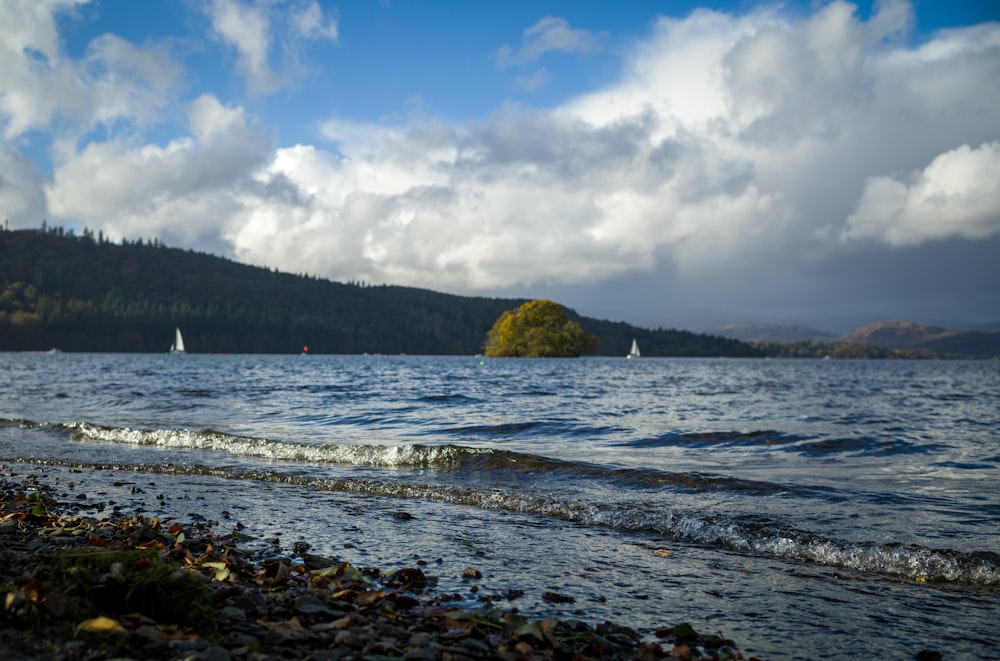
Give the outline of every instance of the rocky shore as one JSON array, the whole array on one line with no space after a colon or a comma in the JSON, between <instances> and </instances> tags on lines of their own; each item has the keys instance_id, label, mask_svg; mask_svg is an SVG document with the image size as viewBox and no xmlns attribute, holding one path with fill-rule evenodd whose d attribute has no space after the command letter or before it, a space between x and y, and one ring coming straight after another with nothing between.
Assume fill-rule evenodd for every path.
<instances>
[{"instance_id":1,"label":"rocky shore","mask_svg":"<svg viewBox=\"0 0 1000 661\"><path fill-rule=\"evenodd\" d=\"M0 621L0 658L9 659L95 660L100 659L175 659L211 661L281 659L343 660L364 659L462 660L467 659L744 659L731 641L694 631L689 625L678 622L644 635L615 623L593 625L565 618L527 619L513 609L496 608L486 594L472 610L455 604L462 596L442 593L426 564L384 571L311 554L303 541L286 550L276 544L250 551L238 524L228 533L204 525L144 517L123 512L86 512L32 477L8 473L0 479L0 593L5 601ZM557 604L564 596L551 591L542 598ZM475 583L479 572L470 566L464 578ZM514 588L505 599L518 596Z\"/></svg>"}]
</instances>

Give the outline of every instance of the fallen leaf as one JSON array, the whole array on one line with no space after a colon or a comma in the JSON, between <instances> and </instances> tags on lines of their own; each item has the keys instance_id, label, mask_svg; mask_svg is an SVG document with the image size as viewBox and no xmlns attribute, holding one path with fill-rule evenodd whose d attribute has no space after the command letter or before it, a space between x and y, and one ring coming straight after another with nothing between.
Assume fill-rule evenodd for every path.
<instances>
[{"instance_id":1,"label":"fallen leaf","mask_svg":"<svg viewBox=\"0 0 1000 661\"><path fill-rule=\"evenodd\" d=\"M229 565L224 562L205 562L200 565L206 567L216 570L213 579L213 580L221 582L231 577L231 571Z\"/></svg>"},{"instance_id":2,"label":"fallen leaf","mask_svg":"<svg viewBox=\"0 0 1000 661\"><path fill-rule=\"evenodd\" d=\"M519 654L527 656L531 654L534 650L532 646L526 642L522 641L516 644L514 650Z\"/></svg>"},{"instance_id":3,"label":"fallen leaf","mask_svg":"<svg viewBox=\"0 0 1000 661\"><path fill-rule=\"evenodd\" d=\"M373 591L366 591L359 594L354 600L356 605L364 607L370 607L386 598L388 594L383 590L377 590Z\"/></svg>"},{"instance_id":4,"label":"fallen leaf","mask_svg":"<svg viewBox=\"0 0 1000 661\"><path fill-rule=\"evenodd\" d=\"M77 626L77 632L98 633L123 633L127 630L115 620L104 616L98 617L89 619L82 622Z\"/></svg>"},{"instance_id":5,"label":"fallen leaf","mask_svg":"<svg viewBox=\"0 0 1000 661\"><path fill-rule=\"evenodd\" d=\"M685 645L675 646L671 651L670 656L679 658L683 661L690 661L691 657L691 650L689 646Z\"/></svg>"},{"instance_id":6,"label":"fallen leaf","mask_svg":"<svg viewBox=\"0 0 1000 661\"><path fill-rule=\"evenodd\" d=\"M337 629L346 629L350 624L352 619L351 616L345 616L338 619L331 621L320 627L324 630Z\"/></svg>"},{"instance_id":7,"label":"fallen leaf","mask_svg":"<svg viewBox=\"0 0 1000 661\"><path fill-rule=\"evenodd\" d=\"M669 550L665 549L658 548L653 551L653 554L660 557L673 557L673 552Z\"/></svg>"}]
</instances>

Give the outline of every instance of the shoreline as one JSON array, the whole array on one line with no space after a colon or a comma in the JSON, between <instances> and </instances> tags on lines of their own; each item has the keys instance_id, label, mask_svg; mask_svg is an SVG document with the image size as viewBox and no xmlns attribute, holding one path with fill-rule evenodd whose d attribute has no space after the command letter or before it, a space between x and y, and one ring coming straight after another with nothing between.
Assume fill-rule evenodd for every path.
<instances>
[{"instance_id":1,"label":"shoreline","mask_svg":"<svg viewBox=\"0 0 1000 661\"><path fill-rule=\"evenodd\" d=\"M57 660L120 658L232 660L295 659L336 660L400 658L405 659L745 659L733 642L712 634L699 634L685 623L667 622L650 637L613 622L590 624L563 617L528 619L513 609L492 605L493 596L483 594L476 609L456 605L463 595L442 593L425 563L384 571L310 554L308 542L297 542L288 550L274 540L270 546L249 551L239 523L228 534L206 525L116 511L104 519L79 513L90 506L55 499L54 490L31 476L16 476L9 472L0 479L0 587L6 603L0 619L0 649L8 659L47 658ZM479 571L468 567L462 577L478 595ZM561 604L567 597L553 591L541 595L546 602ZM516 598L519 590L510 587L507 598Z\"/></svg>"}]
</instances>

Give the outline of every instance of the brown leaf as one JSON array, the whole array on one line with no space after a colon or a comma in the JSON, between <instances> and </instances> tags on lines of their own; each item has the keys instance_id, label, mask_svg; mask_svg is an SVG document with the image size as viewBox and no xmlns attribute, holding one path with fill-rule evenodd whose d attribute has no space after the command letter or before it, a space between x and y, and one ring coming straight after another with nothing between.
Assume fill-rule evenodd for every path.
<instances>
[{"instance_id":1,"label":"brown leaf","mask_svg":"<svg viewBox=\"0 0 1000 661\"><path fill-rule=\"evenodd\" d=\"M345 616L338 619L331 621L320 627L324 630L339 629L346 629L350 624L352 620L351 616Z\"/></svg>"},{"instance_id":2,"label":"brown leaf","mask_svg":"<svg viewBox=\"0 0 1000 661\"><path fill-rule=\"evenodd\" d=\"M267 629L274 629L292 636L304 629L296 616L285 621L270 621L259 619L255 622L259 625Z\"/></svg>"},{"instance_id":3,"label":"brown leaf","mask_svg":"<svg viewBox=\"0 0 1000 661\"><path fill-rule=\"evenodd\" d=\"M378 590L376 591L366 591L359 594L354 601L356 605L364 607L370 607L381 601L387 597L387 593L383 590Z\"/></svg>"}]
</instances>

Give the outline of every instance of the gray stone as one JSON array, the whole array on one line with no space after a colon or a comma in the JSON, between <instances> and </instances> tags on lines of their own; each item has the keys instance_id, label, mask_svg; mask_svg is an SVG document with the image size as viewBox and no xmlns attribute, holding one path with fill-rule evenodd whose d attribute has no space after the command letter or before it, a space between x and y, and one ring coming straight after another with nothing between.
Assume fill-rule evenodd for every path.
<instances>
[{"instance_id":1,"label":"gray stone","mask_svg":"<svg viewBox=\"0 0 1000 661\"><path fill-rule=\"evenodd\" d=\"M242 621L247 619L247 612L241 608L234 606L227 606L219 610L218 617L224 623Z\"/></svg>"}]
</instances>

